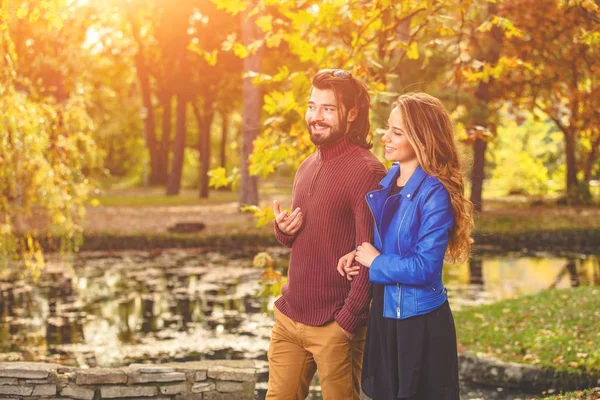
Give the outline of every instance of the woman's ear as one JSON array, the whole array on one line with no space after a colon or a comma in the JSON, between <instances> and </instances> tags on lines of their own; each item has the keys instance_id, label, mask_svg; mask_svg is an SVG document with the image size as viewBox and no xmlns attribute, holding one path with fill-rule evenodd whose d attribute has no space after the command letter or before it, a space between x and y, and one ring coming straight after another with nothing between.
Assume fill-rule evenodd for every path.
<instances>
[{"instance_id":1,"label":"woman's ear","mask_svg":"<svg viewBox=\"0 0 600 400\"><path fill-rule=\"evenodd\" d=\"M355 106L349 110L348 115L348 122L352 122L357 118L358 114L358 106Z\"/></svg>"}]
</instances>

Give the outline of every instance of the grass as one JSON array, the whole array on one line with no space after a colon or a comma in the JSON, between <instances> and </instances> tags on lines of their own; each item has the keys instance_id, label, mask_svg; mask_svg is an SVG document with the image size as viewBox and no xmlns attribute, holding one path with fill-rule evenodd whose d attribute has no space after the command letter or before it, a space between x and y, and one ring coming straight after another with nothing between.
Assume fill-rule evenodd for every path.
<instances>
[{"instance_id":1,"label":"grass","mask_svg":"<svg viewBox=\"0 0 600 400\"><path fill-rule=\"evenodd\" d=\"M529 364L572 372L586 372L600 376L600 289L596 287L580 287L575 289L559 290L550 290L534 295L466 309L455 313L458 339L462 347L472 352L490 355L505 361Z\"/></svg>"},{"instance_id":2,"label":"grass","mask_svg":"<svg viewBox=\"0 0 600 400\"><path fill-rule=\"evenodd\" d=\"M600 391L597 387L596 389L590 389L579 391L569 392L557 395L553 395L542 398L545 400L593 400L600 399Z\"/></svg>"},{"instance_id":3,"label":"grass","mask_svg":"<svg viewBox=\"0 0 600 400\"><path fill-rule=\"evenodd\" d=\"M573 207L550 205L533 206L528 202L514 202L507 198L502 200L484 200L484 211L476 216L475 231L485 233L518 233L535 231L566 230L575 228L580 229L587 229L600 228L600 208L591 206L581 207Z\"/></svg>"},{"instance_id":4,"label":"grass","mask_svg":"<svg viewBox=\"0 0 600 400\"><path fill-rule=\"evenodd\" d=\"M144 235L162 233L166 233L166 228L177 222L184 222L200 220L207 223L206 234L228 234L232 232L266 232L271 228L256 228L256 220L243 213L235 211L239 196L237 192L211 190L207 199L199 199L197 189L183 189L178 196L167 196L163 187L140 187L124 181L118 182L107 182L102 186L106 188L97 193L91 200L85 226L86 234L116 233ZM555 205L552 201L536 206L531 205L532 199L522 196L502 196L489 188L485 189L496 197L484 199L484 211L475 216L475 234L497 238L502 235L511 237L516 234L549 231L561 231L595 229L600 230L600 207L568 207ZM259 187L261 206L270 207L275 199L279 200L282 208L290 208L293 177L274 177L259 180ZM477 240L485 242L480 235Z\"/></svg>"},{"instance_id":5,"label":"grass","mask_svg":"<svg viewBox=\"0 0 600 400\"><path fill-rule=\"evenodd\" d=\"M113 190L95 195L90 200L90 204L105 207L133 207L156 206L185 206L192 205L213 204L237 201L239 196L236 192L211 190L208 198L200 199L197 191L187 190L183 190L178 196L167 196L163 187L152 187L150 188L129 188L121 190Z\"/></svg>"}]
</instances>

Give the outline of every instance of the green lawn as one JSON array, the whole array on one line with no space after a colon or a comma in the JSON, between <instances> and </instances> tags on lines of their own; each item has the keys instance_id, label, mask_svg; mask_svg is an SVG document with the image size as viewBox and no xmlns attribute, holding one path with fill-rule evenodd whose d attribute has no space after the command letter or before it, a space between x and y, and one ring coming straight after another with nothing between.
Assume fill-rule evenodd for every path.
<instances>
[{"instance_id":1,"label":"green lawn","mask_svg":"<svg viewBox=\"0 0 600 400\"><path fill-rule=\"evenodd\" d=\"M597 389L590 389L581 391L577 391L556 395L552 395L547 397L543 397L544 400L593 400L600 399L600 389L596 388Z\"/></svg>"},{"instance_id":2,"label":"green lawn","mask_svg":"<svg viewBox=\"0 0 600 400\"><path fill-rule=\"evenodd\" d=\"M600 288L587 286L573 289L545 291L539 294L466 309L455 313L458 339L462 346L471 352L492 355L502 360L554 368L558 370L579 371L600 375Z\"/></svg>"},{"instance_id":3,"label":"green lawn","mask_svg":"<svg viewBox=\"0 0 600 400\"><path fill-rule=\"evenodd\" d=\"M197 191L186 190L176 196L167 196L164 192L164 188L149 188L147 189L138 189L116 190L94 196L90 200L90 204L99 206L110 207L133 207L156 206L184 206L193 205L212 204L237 201L239 196L238 193L226 191L211 191L208 198L204 199L199 198Z\"/></svg>"}]
</instances>

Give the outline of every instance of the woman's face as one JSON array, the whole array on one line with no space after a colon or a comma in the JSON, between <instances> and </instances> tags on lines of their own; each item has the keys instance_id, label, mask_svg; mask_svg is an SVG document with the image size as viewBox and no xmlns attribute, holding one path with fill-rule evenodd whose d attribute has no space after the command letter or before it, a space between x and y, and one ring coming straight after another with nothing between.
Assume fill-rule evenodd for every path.
<instances>
[{"instance_id":1,"label":"woman's face","mask_svg":"<svg viewBox=\"0 0 600 400\"><path fill-rule=\"evenodd\" d=\"M387 130L382 139L385 146L385 158L390 161L395 162L400 162L400 164L417 160L416 152L408 140L405 131L403 120L399 109L396 106L392 111L389 117Z\"/></svg>"}]
</instances>

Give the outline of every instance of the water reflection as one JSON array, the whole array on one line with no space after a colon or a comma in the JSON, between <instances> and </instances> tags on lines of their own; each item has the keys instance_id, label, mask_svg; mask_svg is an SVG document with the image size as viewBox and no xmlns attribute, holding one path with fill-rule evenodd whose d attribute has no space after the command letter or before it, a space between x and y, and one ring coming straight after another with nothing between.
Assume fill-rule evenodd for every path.
<instances>
[{"instance_id":1,"label":"water reflection","mask_svg":"<svg viewBox=\"0 0 600 400\"><path fill-rule=\"evenodd\" d=\"M504 299L514 298L548 289L573 287L582 285L600 285L600 261L597 257L585 256L574 256L560 257L544 255L535 256L524 256L517 254L509 254L500 256L473 257L468 263L461 265L445 266L444 271L444 281L448 287L452 306L455 310L465 306L487 303Z\"/></svg>"},{"instance_id":2,"label":"water reflection","mask_svg":"<svg viewBox=\"0 0 600 400\"><path fill-rule=\"evenodd\" d=\"M77 366L119 366L142 361L162 362L204 359L250 359L265 360L273 317L262 311L272 304L272 299L256 299L261 271L251 267L251 258L184 250L170 250L154 252L83 253L70 263L52 259L36 284L20 281L0 283L0 361L45 361ZM523 295L547 289L600 283L600 263L595 257L524 257L520 255L474 257L468 264L445 267L444 277L454 309ZM288 255L286 249L269 250L283 265Z\"/></svg>"}]
</instances>

